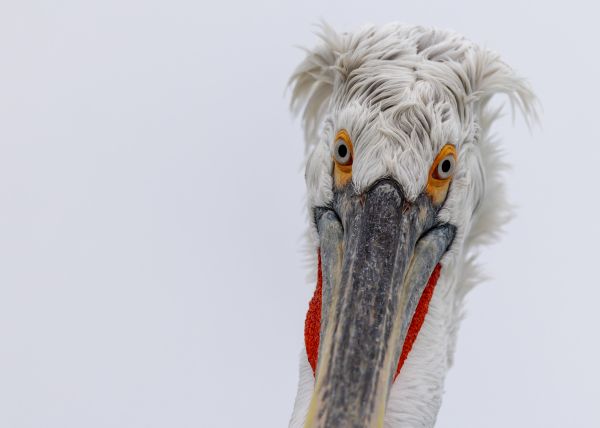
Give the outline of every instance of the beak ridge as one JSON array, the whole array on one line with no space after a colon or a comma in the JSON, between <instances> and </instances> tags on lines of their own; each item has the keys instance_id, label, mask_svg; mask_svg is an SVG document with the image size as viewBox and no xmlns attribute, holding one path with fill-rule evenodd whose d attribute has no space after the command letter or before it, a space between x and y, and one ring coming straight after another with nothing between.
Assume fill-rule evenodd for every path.
<instances>
[{"instance_id":1,"label":"beak ridge","mask_svg":"<svg viewBox=\"0 0 600 428\"><path fill-rule=\"evenodd\" d=\"M433 226L437 211L427 196L423 195L413 202L406 201L397 183L387 179L378 182L363 195L356 195L349 189L337 194L332 209L318 208L314 213L319 234L323 278L320 340L315 387L305 428L341 427L363 428L382 427L388 396L412 317L429 278L454 237L454 227L449 225Z\"/></svg>"}]
</instances>

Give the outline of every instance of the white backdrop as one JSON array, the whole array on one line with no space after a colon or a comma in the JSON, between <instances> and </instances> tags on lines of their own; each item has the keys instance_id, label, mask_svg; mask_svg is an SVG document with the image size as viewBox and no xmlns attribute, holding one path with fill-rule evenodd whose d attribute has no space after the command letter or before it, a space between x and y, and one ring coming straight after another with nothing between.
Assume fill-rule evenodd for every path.
<instances>
[{"instance_id":1,"label":"white backdrop","mask_svg":"<svg viewBox=\"0 0 600 428\"><path fill-rule=\"evenodd\" d=\"M301 130L288 114L287 78L304 53L294 46L316 44L313 24L323 18L340 30L395 20L454 29L502 54L505 60L531 81L543 104L542 129L527 130L522 120L503 119L496 128L513 169L506 179L517 214L500 243L481 256L490 278L468 297L468 314L460 332L455 366L449 374L438 427L599 427L600 363L600 283L598 277L600 142L600 71L598 11L586 2L570 1L559 7L547 1L412 1L248 1L228 2L103 0L97 1L4 2L0 6L0 428L286 427L294 399L305 312L315 284L307 283L302 238L304 228Z\"/></svg>"}]
</instances>

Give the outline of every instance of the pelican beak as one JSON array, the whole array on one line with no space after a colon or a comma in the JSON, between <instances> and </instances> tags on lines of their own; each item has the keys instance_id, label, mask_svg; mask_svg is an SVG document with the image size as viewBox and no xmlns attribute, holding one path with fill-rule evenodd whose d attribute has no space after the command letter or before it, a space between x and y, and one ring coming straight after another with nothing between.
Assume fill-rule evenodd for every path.
<instances>
[{"instance_id":1,"label":"pelican beak","mask_svg":"<svg viewBox=\"0 0 600 428\"><path fill-rule=\"evenodd\" d=\"M454 238L456 228L449 224L436 224L437 209L425 193L413 201L407 201L399 185L394 181L387 179L379 181L363 194L355 194L350 186L336 192L332 207L315 209L315 219L319 234L322 265L322 305L319 348L315 387L305 424L305 428L331 428L340 427L363 428L382 427L389 393L411 321L429 279Z\"/></svg>"}]
</instances>

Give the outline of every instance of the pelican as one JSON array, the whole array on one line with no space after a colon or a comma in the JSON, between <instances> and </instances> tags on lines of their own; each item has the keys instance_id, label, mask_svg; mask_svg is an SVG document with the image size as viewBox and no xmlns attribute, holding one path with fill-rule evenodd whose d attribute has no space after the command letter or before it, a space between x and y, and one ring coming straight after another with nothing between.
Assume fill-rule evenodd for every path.
<instances>
[{"instance_id":1,"label":"pelican","mask_svg":"<svg viewBox=\"0 0 600 428\"><path fill-rule=\"evenodd\" d=\"M510 214L502 181L503 159L488 130L501 111L489 103L494 94L504 94L529 123L536 118L536 99L529 85L494 53L453 32L404 24L369 26L352 33L338 33L324 23L318 45L307 53L291 77L292 110L301 115L307 147L306 176L310 252L314 257L316 289L309 306L304 327L305 346L301 353L299 385L289 428L362 428L433 427L442 401L444 378L452 362L465 295L480 278L475 258L481 245L493 241Z\"/></svg>"}]
</instances>

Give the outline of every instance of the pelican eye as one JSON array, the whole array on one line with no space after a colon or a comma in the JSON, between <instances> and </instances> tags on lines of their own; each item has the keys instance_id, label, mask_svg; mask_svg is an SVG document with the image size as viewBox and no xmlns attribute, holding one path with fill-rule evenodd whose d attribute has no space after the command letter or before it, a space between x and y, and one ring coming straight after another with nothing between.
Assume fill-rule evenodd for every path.
<instances>
[{"instance_id":1,"label":"pelican eye","mask_svg":"<svg viewBox=\"0 0 600 428\"><path fill-rule=\"evenodd\" d=\"M349 134L344 128L336 134L333 145L332 156L334 163L334 182L337 187L341 187L348 183L352 177L353 147Z\"/></svg>"},{"instance_id":2,"label":"pelican eye","mask_svg":"<svg viewBox=\"0 0 600 428\"><path fill-rule=\"evenodd\" d=\"M336 140L334 148L334 160L339 164L344 165L348 165L352 160L349 148L347 144L344 140L340 138L340 139Z\"/></svg>"},{"instance_id":3,"label":"pelican eye","mask_svg":"<svg viewBox=\"0 0 600 428\"><path fill-rule=\"evenodd\" d=\"M437 178L442 179L446 179L451 177L454 171L455 161L454 155L448 155L442 159L438 164L437 168L435 172L437 176Z\"/></svg>"},{"instance_id":4,"label":"pelican eye","mask_svg":"<svg viewBox=\"0 0 600 428\"><path fill-rule=\"evenodd\" d=\"M457 159L456 148L450 144L446 144L440 151L436 157L431 167L428 181L426 191L428 193L435 205L440 205L446 198L450 183L455 171Z\"/></svg>"}]
</instances>

